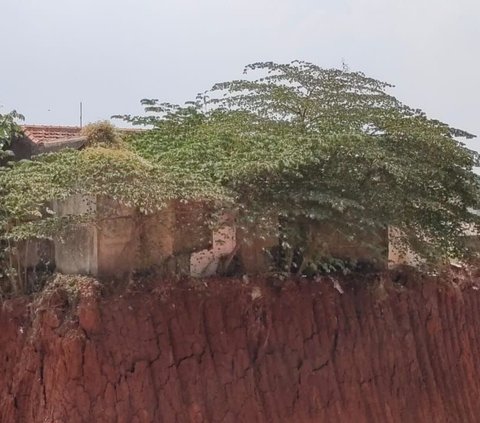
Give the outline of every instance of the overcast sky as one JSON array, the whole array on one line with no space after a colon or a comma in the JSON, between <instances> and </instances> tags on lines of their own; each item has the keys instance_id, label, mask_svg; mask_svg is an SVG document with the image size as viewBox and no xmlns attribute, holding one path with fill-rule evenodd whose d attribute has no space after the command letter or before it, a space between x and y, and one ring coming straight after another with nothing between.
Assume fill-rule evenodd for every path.
<instances>
[{"instance_id":1,"label":"overcast sky","mask_svg":"<svg viewBox=\"0 0 480 423\"><path fill-rule=\"evenodd\" d=\"M251 62L272 60L282 62L298 59L310 61L324 67L340 67L343 60L350 68L397 85L392 93L411 106L422 108L431 116L480 135L480 0L157 0L0 0L0 104L3 112L13 108L25 114L28 124L78 124L79 102L84 102L84 121L98 121L119 113L140 113L139 99L152 97L171 102L182 103L219 81L241 77L243 66ZM469 144L478 148L480 140Z\"/></svg>"}]
</instances>

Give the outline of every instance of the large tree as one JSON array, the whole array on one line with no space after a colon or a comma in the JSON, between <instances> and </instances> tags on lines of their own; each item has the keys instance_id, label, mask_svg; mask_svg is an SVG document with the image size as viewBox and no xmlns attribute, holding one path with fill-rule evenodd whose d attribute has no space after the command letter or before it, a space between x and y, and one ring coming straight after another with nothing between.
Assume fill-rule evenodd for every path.
<instances>
[{"instance_id":1,"label":"large tree","mask_svg":"<svg viewBox=\"0 0 480 423\"><path fill-rule=\"evenodd\" d=\"M400 247L409 247L426 258L434 261L452 255L461 256L467 253L464 232L465 226L479 227L479 217L474 211L479 208L479 179L472 169L478 163L478 154L464 147L459 139L474 137L468 133L427 117L423 111L406 106L390 94L391 85L345 69L323 69L310 63L296 61L289 64L257 63L246 67L247 78L217 84L209 91L198 96L196 101L179 108L153 99L142 101L149 113L146 117L123 117L132 123L153 125L154 129L135 140L134 147L143 155L189 173L207 174L218 183L229 189L244 217L258 224L265 221L266 216L279 216L285 220L304 220L332 223L347 236L361 242L389 225L401 229Z\"/></svg>"}]
</instances>

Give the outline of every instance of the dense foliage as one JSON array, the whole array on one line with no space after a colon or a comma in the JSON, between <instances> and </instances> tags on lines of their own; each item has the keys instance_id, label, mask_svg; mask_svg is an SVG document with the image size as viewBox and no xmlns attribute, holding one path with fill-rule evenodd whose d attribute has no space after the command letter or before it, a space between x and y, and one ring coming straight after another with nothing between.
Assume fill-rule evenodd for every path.
<instances>
[{"instance_id":1,"label":"dense foliage","mask_svg":"<svg viewBox=\"0 0 480 423\"><path fill-rule=\"evenodd\" d=\"M122 137L120 133L110 122L106 121L102 121L90 124L83 127L81 131L81 135L87 138L87 145L90 146L118 147L122 142Z\"/></svg>"},{"instance_id":2,"label":"dense foliage","mask_svg":"<svg viewBox=\"0 0 480 423\"><path fill-rule=\"evenodd\" d=\"M20 134L21 130L17 122L24 120L24 116L15 111L13 111L6 114L0 114L0 160L13 156L13 153L9 149L10 146L13 139Z\"/></svg>"},{"instance_id":3,"label":"dense foliage","mask_svg":"<svg viewBox=\"0 0 480 423\"><path fill-rule=\"evenodd\" d=\"M126 143L113 142L117 136L104 124L105 143L98 139L83 151L69 151L41 156L32 161L19 163L0 173L0 223L8 239L22 239L34 236L53 236L65 222L57 217L49 205L52 200L65 198L73 194L106 195L147 213L162 207L171 199L208 201L218 209L228 208L236 213L238 225L260 236L275 233L282 239L284 249L300 251L310 263L323 255L322 251L312 251L312 228L323 222L357 243L371 242L372 236L389 227L396 227L402 235L399 247L412 249L433 263L451 256L468 256L464 233L465 227L479 228L479 179L472 169L478 162L477 154L465 148L458 138L472 135L427 117L422 111L408 107L389 94L390 85L347 70L323 69L309 63L297 62L281 65L268 62L248 65L246 79L220 83L182 107L153 100L143 100L146 116L116 116L136 125L144 125L149 129L132 134ZM98 138L98 131L89 135Z\"/></svg>"},{"instance_id":4,"label":"dense foliage","mask_svg":"<svg viewBox=\"0 0 480 423\"><path fill-rule=\"evenodd\" d=\"M180 177L170 170L139 157L133 152L123 149L111 149L103 147L92 147L81 151L67 150L57 153L43 155L31 161L24 161L15 165L9 170L0 173L0 196L2 197L0 222L6 230L6 238L18 240L33 237L53 237L61 226L51 204L51 200L61 200L76 194L106 196L127 206L136 207L142 213L151 213L165 206L169 200L179 198L187 200L203 199L220 201L224 199L220 190L204 179L190 178L186 175Z\"/></svg>"},{"instance_id":5,"label":"dense foliage","mask_svg":"<svg viewBox=\"0 0 480 423\"><path fill-rule=\"evenodd\" d=\"M473 169L479 160L477 154L465 148L457 138L473 136L435 120L428 119L422 111L408 107L387 93L390 85L369 78L360 73L343 70L325 70L308 63L294 62L290 64L258 63L247 67L246 72L261 72L260 77L217 84L212 90L199 96L196 102L181 108L151 100L143 101L149 114L145 117L123 117L132 123L153 125L153 130L134 141L133 148L146 158L162 162L170 166L210 177L216 183L229 189L238 206L248 218L258 223L257 217L280 216L288 220L326 221L335 224L345 235L360 242L387 225L401 229L400 247L409 247L432 261L454 255L459 256L466 254L464 231L466 226L478 227L479 217L473 211L478 208L479 180Z\"/></svg>"}]
</instances>

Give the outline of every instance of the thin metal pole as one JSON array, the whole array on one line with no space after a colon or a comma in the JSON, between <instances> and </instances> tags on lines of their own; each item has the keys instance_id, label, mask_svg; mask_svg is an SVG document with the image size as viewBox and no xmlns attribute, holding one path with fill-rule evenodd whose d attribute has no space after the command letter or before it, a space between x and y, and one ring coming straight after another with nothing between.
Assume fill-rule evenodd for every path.
<instances>
[{"instance_id":1,"label":"thin metal pole","mask_svg":"<svg viewBox=\"0 0 480 423\"><path fill-rule=\"evenodd\" d=\"M80 102L80 128L84 127L83 126L83 104L84 103Z\"/></svg>"}]
</instances>

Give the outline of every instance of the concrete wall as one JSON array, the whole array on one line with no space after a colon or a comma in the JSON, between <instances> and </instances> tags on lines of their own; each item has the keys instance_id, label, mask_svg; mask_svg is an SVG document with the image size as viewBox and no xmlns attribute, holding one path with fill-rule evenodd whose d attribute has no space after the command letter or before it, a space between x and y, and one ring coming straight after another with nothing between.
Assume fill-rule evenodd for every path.
<instances>
[{"instance_id":1,"label":"concrete wall","mask_svg":"<svg viewBox=\"0 0 480 423\"><path fill-rule=\"evenodd\" d=\"M154 267L158 272L200 275L204 272L194 263L198 260L192 257L192 253L201 252L196 257L211 255L218 266L218 259L231 251L235 244L234 229L225 226L213 234L207 223L208 210L201 204L172 202L167 208L154 214L146 216L105 197L87 198L76 196L56 204L54 208L61 216L72 214L95 213L97 222L93 224L80 225L55 242L55 257L58 270L63 273L74 274L88 274L96 276L121 278L133 270L148 269Z\"/></svg>"},{"instance_id":2,"label":"concrete wall","mask_svg":"<svg viewBox=\"0 0 480 423\"><path fill-rule=\"evenodd\" d=\"M410 249L405 247L401 242L402 232L398 229L393 227L389 227L388 232L389 239L388 262L388 266L391 268L401 265L413 266L416 267L421 265L423 261L419 256Z\"/></svg>"},{"instance_id":3,"label":"concrete wall","mask_svg":"<svg viewBox=\"0 0 480 423\"><path fill-rule=\"evenodd\" d=\"M269 250L278 245L279 243L278 237L272 236L267 236L265 237L255 232L254 227L248 231L242 230L238 230L238 235L239 249L238 254L241 268L243 273L250 274L260 274L268 272L271 268L273 263Z\"/></svg>"},{"instance_id":4,"label":"concrete wall","mask_svg":"<svg viewBox=\"0 0 480 423\"><path fill-rule=\"evenodd\" d=\"M55 250L55 261L58 272L68 274L85 274L98 275L98 269L97 230L95 224L80 224L54 240ZM96 214L96 198L92 196L86 196L76 195L62 201L56 201L53 205L53 210L60 216L66 216L70 215L77 216L85 214Z\"/></svg>"},{"instance_id":5,"label":"concrete wall","mask_svg":"<svg viewBox=\"0 0 480 423\"><path fill-rule=\"evenodd\" d=\"M72 274L86 274L103 277L121 277L133 270L147 268L153 265L160 264L173 254L174 241L173 236L174 219L173 209L169 208L161 212L148 216L138 214L134 209L122 205L105 197L89 197L75 196L55 204L54 208L60 216L94 213L96 222L89 224L82 224L70 230L61 238L55 240L55 259L58 270L63 273Z\"/></svg>"},{"instance_id":6,"label":"concrete wall","mask_svg":"<svg viewBox=\"0 0 480 423\"><path fill-rule=\"evenodd\" d=\"M190 275L195 277L210 276L222 270L222 265L236 257L241 273L254 274L265 273L271 268L272 262L268 250L278 245L278 237L263 238L253 229L247 232L235 229L233 216L226 216L214 232L207 225L209 210L204 204L172 202L168 207L157 213L146 216L106 198L75 196L53 205L59 216L95 213L98 224L82 224L61 238L55 240L55 261L59 272L70 274L87 274L103 277L121 277L134 270L154 268L159 272ZM337 228L324 224L309 224L309 245L306 251L320 251L323 255L372 263L379 268L401 264L418 265L422 262L414 253L397 248L396 241L400 235L396 228L380 231L361 243L349 239ZM28 256L29 263L37 261L37 257Z\"/></svg>"},{"instance_id":7,"label":"concrete wall","mask_svg":"<svg viewBox=\"0 0 480 423\"><path fill-rule=\"evenodd\" d=\"M380 229L373 233L357 235L352 240L342 228L337 225L322 223L316 223L312 225L310 233L310 250L319 252L324 256L337 258L346 260L348 259L360 262L368 263L380 269L387 267L388 245L388 231Z\"/></svg>"},{"instance_id":8,"label":"concrete wall","mask_svg":"<svg viewBox=\"0 0 480 423\"><path fill-rule=\"evenodd\" d=\"M175 240L174 238L175 222L175 211L171 206L152 215L142 216L138 223L142 226L141 235L141 243L143 250L139 259L138 264L142 267L147 267L151 265L160 265L173 256Z\"/></svg>"},{"instance_id":9,"label":"concrete wall","mask_svg":"<svg viewBox=\"0 0 480 423\"><path fill-rule=\"evenodd\" d=\"M59 272L87 274L103 277L122 277L132 271L153 268L158 272L189 275L198 277L215 275L236 256L242 273L255 274L268 272L272 263L268 250L279 244L277 237L264 238L252 228L249 232L236 230L233 216L224 215L216 230L212 231L207 224L210 211L205 204L173 202L161 212L147 216L139 214L135 210L103 197L96 198L75 196L54 206L59 215L96 213L97 224L80 225L62 238L55 241L55 258ZM326 225L310 225L310 249L323 249L325 255L341 258L350 258L368 261L377 256L379 264L383 262L379 252L349 240L339 231ZM380 234L369 242L379 244L379 250L387 250L387 239Z\"/></svg>"},{"instance_id":10,"label":"concrete wall","mask_svg":"<svg viewBox=\"0 0 480 423\"><path fill-rule=\"evenodd\" d=\"M120 277L128 273L136 267L137 259L140 248L139 225L137 224L136 213L134 209L124 206L105 197L97 197L97 217L98 221L96 229L97 233L97 256L98 268L97 272L98 276L109 276Z\"/></svg>"},{"instance_id":11,"label":"concrete wall","mask_svg":"<svg viewBox=\"0 0 480 423\"><path fill-rule=\"evenodd\" d=\"M217 274L222 259L226 258L235 253L237 245L236 234L236 228L232 225L223 225L211 233L212 244L212 248L202 250L191 254L190 263L190 272L191 276L196 277L211 276Z\"/></svg>"},{"instance_id":12,"label":"concrete wall","mask_svg":"<svg viewBox=\"0 0 480 423\"><path fill-rule=\"evenodd\" d=\"M193 252L211 248L212 246L212 232L208 225L209 211L205 204L198 202L194 202L184 203L176 200L171 206L174 210L175 220L174 243L174 254L189 254Z\"/></svg>"},{"instance_id":13,"label":"concrete wall","mask_svg":"<svg viewBox=\"0 0 480 423\"><path fill-rule=\"evenodd\" d=\"M142 215L132 208L126 207L106 198L99 198L97 202L97 213L100 221L97 227L98 239L98 276L112 276L119 277L134 270L148 269L153 266L160 270L174 272L174 269L165 269L167 262L175 255L175 248L179 249L179 254L195 243L196 239L192 235L192 239L180 240L178 234L186 236L184 232L177 230L178 226L176 219L176 208L174 204L152 215Z\"/></svg>"}]
</instances>

